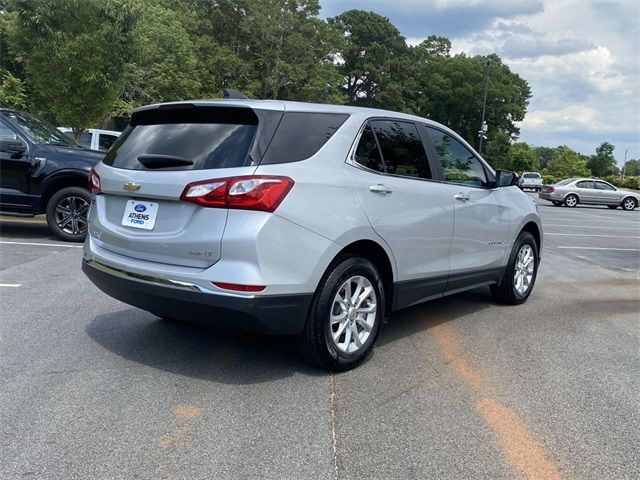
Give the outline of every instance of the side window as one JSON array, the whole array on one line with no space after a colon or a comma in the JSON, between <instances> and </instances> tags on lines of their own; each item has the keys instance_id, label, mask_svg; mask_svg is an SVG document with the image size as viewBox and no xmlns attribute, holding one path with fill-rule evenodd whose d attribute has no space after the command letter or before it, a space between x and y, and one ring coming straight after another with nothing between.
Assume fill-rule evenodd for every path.
<instances>
[{"instance_id":1,"label":"side window","mask_svg":"<svg viewBox=\"0 0 640 480\"><path fill-rule=\"evenodd\" d=\"M610 185L604 182L595 182L595 185L596 189L609 191L613 191L616 189Z\"/></svg>"},{"instance_id":2,"label":"side window","mask_svg":"<svg viewBox=\"0 0 640 480\"><path fill-rule=\"evenodd\" d=\"M576 184L577 188L594 189L594 182L592 181L581 181Z\"/></svg>"},{"instance_id":3,"label":"side window","mask_svg":"<svg viewBox=\"0 0 640 480\"><path fill-rule=\"evenodd\" d=\"M369 124L367 124L362 133L355 154L354 159L358 164L375 171L383 173L384 171L384 165L372 130Z\"/></svg>"},{"instance_id":4,"label":"side window","mask_svg":"<svg viewBox=\"0 0 640 480\"><path fill-rule=\"evenodd\" d=\"M444 132L432 128L426 127L433 142L441 163L443 170L444 180L449 183L479 187L484 187L488 185L487 176L484 168L481 162L477 159L473 153L457 140Z\"/></svg>"},{"instance_id":5,"label":"side window","mask_svg":"<svg viewBox=\"0 0 640 480\"><path fill-rule=\"evenodd\" d=\"M92 135L90 132L84 131L80 136L79 143L83 146L89 148L91 147L91 143ZM75 138L73 132L69 132L68 134L71 138Z\"/></svg>"},{"instance_id":6,"label":"side window","mask_svg":"<svg viewBox=\"0 0 640 480\"><path fill-rule=\"evenodd\" d=\"M99 134L98 149L102 151L107 151L118 137L114 135L106 134Z\"/></svg>"},{"instance_id":7,"label":"side window","mask_svg":"<svg viewBox=\"0 0 640 480\"><path fill-rule=\"evenodd\" d=\"M380 120L370 122L379 142L385 167L385 173L427 179L431 180L432 176L424 147L415 124L407 122Z\"/></svg>"},{"instance_id":8,"label":"side window","mask_svg":"<svg viewBox=\"0 0 640 480\"><path fill-rule=\"evenodd\" d=\"M0 123L0 140L15 140L17 139L17 135L11 129L1 122Z\"/></svg>"}]
</instances>

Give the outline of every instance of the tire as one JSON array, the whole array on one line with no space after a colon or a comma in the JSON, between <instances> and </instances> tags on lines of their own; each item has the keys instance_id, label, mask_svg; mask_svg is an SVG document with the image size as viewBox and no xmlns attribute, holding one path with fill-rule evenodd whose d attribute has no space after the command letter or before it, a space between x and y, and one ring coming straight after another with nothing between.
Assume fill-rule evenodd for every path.
<instances>
[{"instance_id":1,"label":"tire","mask_svg":"<svg viewBox=\"0 0 640 480\"><path fill-rule=\"evenodd\" d=\"M371 353L383 322L385 311L385 293L382 281L378 271L374 265L366 259L355 255L343 255L334 260L322 278L313 299L304 329L299 338L299 345L302 355L313 364L332 371L343 371L353 368L362 362ZM359 286L355 279L363 279L360 289L365 290L371 286L369 295L362 300L368 304L362 310L371 309L373 303L374 311L358 314L351 303L347 311L342 305L347 296L345 287L347 283L354 297ZM342 321L331 322L331 315L338 317L344 316ZM354 331L357 332L357 343ZM341 333L336 335L341 328ZM368 333L365 325L369 328Z\"/></svg>"},{"instance_id":2,"label":"tire","mask_svg":"<svg viewBox=\"0 0 640 480\"><path fill-rule=\"evenodd\" d=\"M80 242L85 239L87 231L87 217L91 199L90 194L88 190L80 187L68 187L62 189L54 194L50 199L47 205L46 212L46 217L49 228L52 233L65 241Z\"/></svg>"},{"instance_id":3,"label":"tire","mask_svg":"<svg viewBox=\"0 0 640 480\"><path fill-rule=\"evenodd\" d=\"M501 284L490 287L495 299L501 303L512 305L517 305L526 301L533 289L537 275L539 263L539 256L538 247L532 234L528 232L521 232L517 238L513 248ZM530 254L534 256L531 261L533 264L533 269L525 291L520 290L516 281L516 270L522 259L522 254L527 252L528 246Z\"/></svg>"},{"instance_id":4,"label":"tire","mask_svg":"<svg viewBox=\"0 0 640 480\"><path fill-rule=\"evenodd\" d=\"M621 203L621 205L624 210L631 211L637 208L638 204L637 200L635 198L631 197L626 197Z\"/></svg>"},{"instance_id":5,"label":"tire","mask_svg":"<svg viewBox=\"0 0 640 480\"><path fill-rule=\"evenodd\" d=\"M552 203L554 206L559 207L563 205L563 202L557 201L552 201Z\"/></svg>"},{"instance_id":6,"label":"tire","mask_svg":"<svg viewBox=\"0 0 640 480\"><path fill-rule=\"evenodd\" d=\"M568 194L564 199L564 205L568 207L573 208L577 206L579 202L577 195L573 194Z\"/></svg>"},{"instance_id":7,"label":"tire","mask_svg":"<svg viewBox=\"0 0 640 480\"><path fill-rule=\"evenodd\" d=\"M618 207L618 205L608 205L606 206L610 209L617 209Z\"/></svg>"}]
</instances>

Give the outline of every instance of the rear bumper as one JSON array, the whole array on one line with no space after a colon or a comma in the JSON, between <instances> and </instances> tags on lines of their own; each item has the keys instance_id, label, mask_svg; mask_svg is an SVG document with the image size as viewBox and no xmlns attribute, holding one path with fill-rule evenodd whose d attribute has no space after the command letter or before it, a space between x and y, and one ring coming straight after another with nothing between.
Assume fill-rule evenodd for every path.
<instances>
[{"instance_id":1,"label":"rear bumper","mask_svg":"<svg viewBox=\"0 0 640 480\"><path fill-rule=\"evenodd\" d=\"M204 290L196 285L136 274L111 267L95 261L85 259L82 263L82 270L97 287L108 295L128 304L150 312L161 317L167 317L187 322L255 333L288 335L300 333L304 326L313 295L309 294L248 296L224 295Z\"/></svg>"}]
</instances>

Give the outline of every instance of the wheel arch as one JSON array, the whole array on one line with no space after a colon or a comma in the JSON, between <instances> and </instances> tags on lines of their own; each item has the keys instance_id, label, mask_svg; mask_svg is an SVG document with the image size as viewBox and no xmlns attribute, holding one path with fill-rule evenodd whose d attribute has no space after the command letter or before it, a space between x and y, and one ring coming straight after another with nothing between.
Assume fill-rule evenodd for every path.
<instances>
[{"instance_id":1,"label":"wheel arch","mask_svg":"<svg viewBox=\"0 0 640 480\"><path fill-rule=\"evenodd\" d=\"M573 191L568 191L563 197L563 201L562 199L563 203L569 195L573 195L577 197L578 199L578 204L581 201L580 196L577 192Z\"/></svg>"},{"instance_id":2,"label":"wheel arch","mask_svg":"<svg viewBox=\"0 0 640 480\"><path fill-rule=\"evenodd\" d=\"M542 248L542 236L541 231L538 225L534 221L530 221L521 228L520 233L525 232L531 233L535 240L539 250L538 254L540 257L540 252Z\"/></svg>"},{"instance_id":3,"label":"wheel arch","mask_svg":"<svg viewBox=\"0 0 640 480\"><path fill-rule=\"evenodd\" d=\"M624 196L618 205L618 206L622 206L627 199L633 199L635 203L636 207L636 209L639 204L639 200L635 195L631 194L628 194Z\"/></svg>"},{"instance_id":4,"label":"wheel arch","mask_svg":"<svg viewBox=\"0 0 640 480\"><path fill-rule=\"evenodd\" d=\"M42 213L46 211L47 205L52 196L58 191L64 188L71 187L79 187L87 189L88 173L77 171L66 171L57 174L49 179L43 189L39 207L39 211Z\"/></svg>"}]
</instances>

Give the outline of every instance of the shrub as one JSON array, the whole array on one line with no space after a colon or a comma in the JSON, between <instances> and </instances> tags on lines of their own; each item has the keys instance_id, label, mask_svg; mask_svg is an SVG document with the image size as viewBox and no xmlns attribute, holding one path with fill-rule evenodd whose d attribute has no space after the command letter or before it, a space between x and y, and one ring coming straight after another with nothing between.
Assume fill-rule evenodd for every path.
<instances>
[{"instance_id":1,"label":"shrub","mask_svg":"<svg viewBox=\"0 0 640 480\"><path fill-rule=\"evenodd\" d=\"M543 183L543 184L548 185L554 184L558 181L556 177L552 175L542 175Z\"/></svg>"}]
</instances>

